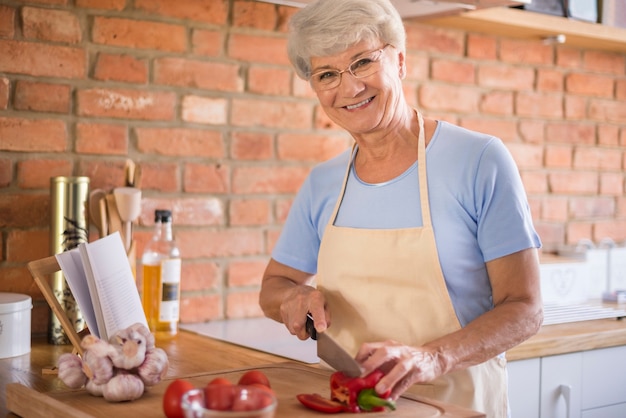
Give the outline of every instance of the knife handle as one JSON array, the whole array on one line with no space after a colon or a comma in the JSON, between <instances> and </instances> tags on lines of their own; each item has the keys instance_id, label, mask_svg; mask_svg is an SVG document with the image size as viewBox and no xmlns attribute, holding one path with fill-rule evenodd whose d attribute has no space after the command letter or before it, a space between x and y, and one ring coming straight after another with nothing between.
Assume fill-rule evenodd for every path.
<instances>
[{"instance_id":1,"label":"knife handle","mask_svg":"<svg viewBox=\"0 0 626 418\"><path fill-rule=\"evenodd\" d=\"M306 325L305 326L306 330L312 339L315 340L317 339L317 333L314 326L314 322L312 317L310 313L307 313Z\"/></svg>"}]
</instances>

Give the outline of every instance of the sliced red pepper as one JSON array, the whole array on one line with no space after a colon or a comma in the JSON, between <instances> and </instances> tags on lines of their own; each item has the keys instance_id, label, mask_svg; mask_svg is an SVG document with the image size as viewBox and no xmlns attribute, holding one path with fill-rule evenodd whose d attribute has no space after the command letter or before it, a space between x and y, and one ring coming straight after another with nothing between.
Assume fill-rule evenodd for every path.
<instances>
[{"instance_id":1,"label":"sliced red pepper","mask_svg":"<svg viewBox=\"0 0 626 418\"><path fill-rule=\"evenodd\" d=\"M346 411L346 406L343 404L324 397L316 393L314 394L299 394L295 397L305 406L309 408L320 412L329 413L338 413Z\"/></svg>"},{"instance_id":2,"label":"sliced red pepper","mask_svg":"<svg viewBox=\"0 0 626 418\"><path fill-rule=\"evenodd\" d=\"M341 372L336 372L331 375L330 383L331 393L331 399L345 405L349 411L353 412L370 411L377 411L384 410L386 406L391 409L395 409L395 403L387 399L390 394L390 390L383 394L379 395L373 389L378 382L385 374L380 370L376 370L364 377L350 377Z\"/></svg>"}]
</instances>

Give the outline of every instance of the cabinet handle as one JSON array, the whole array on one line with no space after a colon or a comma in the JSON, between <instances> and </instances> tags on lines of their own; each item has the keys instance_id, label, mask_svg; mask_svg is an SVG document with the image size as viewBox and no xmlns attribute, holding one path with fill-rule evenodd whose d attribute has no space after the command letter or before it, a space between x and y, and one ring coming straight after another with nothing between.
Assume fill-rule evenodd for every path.
<instances>
[{"instance_id":1,"label":"cabinet handle","mask_svg":"<svg viewBox=\"0 0 626 418\"><path fill-rule=\"evenodd\" d=\"M571 404L571 385L567 385L563 384L559 386L560 393L563 397L565 401L566 409L566 418L570 418Z\"/></svg>"}]
</instances>

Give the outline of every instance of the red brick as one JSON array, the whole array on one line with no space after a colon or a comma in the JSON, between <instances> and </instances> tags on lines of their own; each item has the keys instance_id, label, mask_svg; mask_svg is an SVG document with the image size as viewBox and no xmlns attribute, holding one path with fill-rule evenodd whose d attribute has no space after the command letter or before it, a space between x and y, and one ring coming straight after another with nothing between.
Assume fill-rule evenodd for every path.
<instances>
[{"instance_id":1,"label":"red brick","mask_svg":"<svg viewBox=\"0 0 626 418\"><path fill-rule=\"evenodd\" d=\"M530 68L513 67L508 65L500 64L483 64L478 66L478 84L481 86L501 89L522 90L533 90L535 79L534 69Z\"/></svg>"},{"instance_id":2,"label":"red brick","mask_svg":"<svg viewBox=\"0 0 626 418\"><path fill-rule=\"evenodd\" d=\"M185 26L151 21L145 21L117 18L102 17L96 16L94 20L92 31L92 38L94 43L113 46L117 46L140 49L150 49L162 51L177 52L184 52L186 49L186 31Z\"/></svg>"},{"instance_id":3,"label":"red brick","mask_svg":"<svg viewBox=\"0 0 626 418\"><path fill-rule=\"evenodd\" d=\"M537 91L550 91L559 92L563 91L564 83L564 76L562 72L557 70L547 69L543 69L541 68L537 70Z\"/></svg>"},{"instance_id":4,"label":"red brick","mask_svg":"<svg viewBox=\"0 0 626 418\"><path fill-rule=\"evenodd\" d=\"M273 30L277 25L278 17L276 12L277 8L275 5L256 1L247 1L235 0L233 7L233 27L243 27L264 30Z\"/></svg>"},{"instance_id":5,"label":"red brick","mask_svg":"<svg viewBox=\"0 0 626 418\"><path fill-rule=\"evenodd\" d=\"M233 33L229 38L228 45L228 56L233 59L248 61L259 63L266 63L280 65L290 65L287 55L286 48L286 39L266 36L261 36L237 33Z\"/></svg>"},{"instance_id":6,"label":"red brick","mask_svg":"<svg viewBox=\"0 0 626 418\"><path fill-rule=\"evenodd\" d=\"M36 285L26 266L14 267L5 266L7 267L0 268L0 277L2 277L2 285L3 291L26 294L32 297L35 305L37 300L43 300L43 296ZM33 311L31 317L32 326L35 326L36 315L33 308Z\"/></svg>"},{"instance_id":7,"label":"red brick","mask_svg":"<svg viewBox=\"0 0 626 418\"><path fill-rule=\"evenodd\" d=\"M146 59L139 58L126 54L117 54L99 53L94 68L94 79L105 81L115 81L145 84L148 80L148 63Z\"/></svg>"},{"instance_id":8,"label":"red brick","mask_svg":"<svg viewBox=\"0 0 626 418\"><path fill-rule=\"evenodd\" d=\"M582 54L581 50L564 46L558 46L556 49L556 62L557 66L579 70L582 65Z\"/></svg>"},{"instance_id":9,"label":"red brick","mask_svg":"<svg viewBox=\"0 0 626 418\"><path fill-rule=\"evenodd\" d=\"M583 120L587 118L587 99L584 97L567 95L564 102L565 106L565 118L569 120Z\"/></svg>"},{"instance_id":10,"label":"red brick","mask_svg":"<svg viewBox=\"0 0 626 418\"><path fill-rule=\"evenodd\" d=\"M467 54L468 58L493 60L497 59L497 39L492 36L483 35L472 33L468 33L467 38Z\"/></svg>"},{"instance_id":11,"label":"red brick","mask_svg":"<svg viewBox=\"0 0 626 418\"><path fill-rule=\"evenodd\" d=\"M192 52L197 55L215 57L219 56L222 52L224 37L223 33L218 31L198 29L193 29L191 41L192 48Z\"/></svg>"},{"instance_id":12,"label":"red brick","mask_svg":"<svg viewBox=\"0 0 626 418\"><path fill-rule=\"evenodd\" d=\"M619 173L600 173L600 195L620 196L624 195L624 182L625 178L623 174L618 172Z\"/></svg>"},{"instance_id":13,"label":"red brick","mask_svg":"<svg viewBox=\"0 0 626 418\"><path fill-rule=\"evenodd\" d=\"M594 99L590 101L589 108L589 117L594 120L604 122L623 123L626 119L626 101L617 101Z\"/></svg>"},{"instance_id":14,"label":"red brick","mask_svg":"<svg viewBox=\"0 0 626 418\"><path fill-rule=\"evenodd\" d=\"M429 57L425 54L416 54L407 52L406 58L406 72L407 70L406 78L407 80L420 81L428 80L430 73L430 61ZM308 81L306 86L309 86ZM312 89L308 88L312 91Z\"/></svg>"},{"instance_id":15,"label":"red brick","mask_svg":"<svg viewBox=\"0 0 626 418\"><path fill-rule=\"evenodd\" d=\"M571 168L573 164L573 147L566 145L547 145L545 152L545 164L544 162L546 168Z\"/></svg>"},{"instance_id":16,"label":"red brick","mask_svg":"<svg viewBox=\"0 0 626 418\"><path fill-rule=\"evenodd\" d=\"M281 225L285 222L290 209L293 202L292 199L277 199L275 212L276 222Z\"/></svg>"},{"instance_id":17,"label":"red brick","mask_svg":"<svg viewBox=\"0 0 626 418\"><path fill-rule=\"evenodd\" d=\"M47 5L67 5L69 4L69 0L33 0L29 2L31 3L35 3Z\"/></svg>"},{"instance_id":18,"label":"red brick","mask_svg":"<svg viewBox=\"0 0 626 418\"><path fill-rule=\"evenodd\" d=\"M548 182L546 173L541 171L521 171L521 176L526 192L530 194L545 194L548 190Z\"/></svg>"},{"instance_id":19,"label":"red brick","mask_svg":"<svg viewBox=\"0 0 626 418\"><path fill-rule=\"evenodd\" d=\"M555 196L549 196L545 198L544 197L543 202L541 215L541 219L545 221L564 222L568 221L568 199L563 197Z\"/></svg>"},{"instance_id":20,"label":"red brick","mask_svg":"<svg viewBox=\"0 0 626 418\"><path fill-rule=\"evenodd\" d=\"M221 132L195 129L175 128L136 128L135 131L137 139L137 149L143 153L176 156L190 156L212 158L221 158L225 156L224 141Z\"/></svg>"},{"instance_id":21,"label":"red brick","mask_svg":"<svg viewBox=\"0 0 626 418\"><path fill-rule=\"evenodd\" d=\"M571 171L569 172L556 172L550 173L548 178L550 189L554 194L593 194L598 192L598 175L596 172L588 171L584 172L580 171Z\"/></svg>"},{"instance_id":22,"label":"red brick","mask_svg":"<svg viewBox=\"0 0 626 418\"><path fill-rule=\"evenodd\" d=\"M78 173L90 177L90 189L93 190L98 188L107 190L112 190L113 188L123 186L125 177L125 165L123 161L115 161L111 159L98 159L94 160L84 160L79 163Z\"/></svg>"},{"instance_id":23,"label":"red brick","mask_svg":"<svg viewBox=\"0 0 626 418\"><path fill-rule=\"evenodd\" d=\"M222 310L222 297L218 294L212 294L200 296L193 294L189 296L185 294L181 294L180 321L182 323L193 323L209 321L210 320L223 319Z\"/></svg>"},{"instance_id":24,"label":"red brick","mask_svg":"<svg viewBox=\"0 0 626 418\"><path fill-rule=\"evenodd\" d=\"M499 52L501 61L509 63L537 64L544 65L552 65L554 61L554 51L552 46L540 43L533 39L529 40L511 39L501 38Z\"/></svg>"},{"instance_id":25,"label":"red brick","mask_svg":"<svg viewBox=\"0 0 626 418\"><path fill-rule=\"evenodd\" d=\"M278 6L278 14L277 31L283 33L288 33L288 23L291 18L299 9L294 7Z\"/></svg>"},{"instance_id":26,"label":"red brick","mask_svg":"<svg viewBox=\"0 0 626 418\"><path fill-rule=\"evenodd\" d=\"M218 290L221 283L221 271L219 265L213 262L184 262L182 265L181 280L181 291L184 292L195 291Z\"/></svg>"},{"instance_id":27,"label":"red brick","mask_svg":"<svg viewBox=\"0 0 626 418\"><path fill-rule=\"evenodd\" d=\"M213 0L209 1L203 0L177 0L175 3L170 0L135 0L134 5L137 10L163 16L220 25L226 24L228 16L228 12L229 0Z\"/></svg>"},{"instance_id":28,"label":"red brick","mask_svg":"<svg viewBox=\"0 0 626 418\"><path fill-rule=\"evenodd\" d=\"M248 90L252 93L254 93L271 96L288 96L290 92L290 70L255 66L251 66L248 72Z\"/></svg>"},{"instance_id":29,"label":"red brick","mask_svg":"<svg viewBox=\"0 0 626 418\"><path fill-rule=\"evenodd\" d=\"M37 229L33 230L13 230L9 232L6 241L6 246L7 254L6 258L8 262L28 262L48 256L50 254L49 239L49 234L47 230Z\"/></svg>"},{"instance_id":30,"label":"red brick","mask_svg":"<svg viewBox=\"0 0 626 418\"><path fill-rule=\"evenodd\" d=\"M227 124L228 100L223 98L192 96L184 96L182 102L182 117L183 121L196 123L216 125Z\"/></svg>"},{"instance_id":31,"label":"red brick","mask_svg":"<svg viewBox=\"0 0 626 418\"><path fill-rule=\"evenodd\" d=\"M489 91L482 96L480 104L480 109L482 113L501 115L513 115L513 92L495 91Z\"/></svg>"},{"instance_id":32,"label":"red brick","mask_svg":"<svg viewBox=\"0 0 626 418\"><path fill-rule=\"evenodd\" d=\"M590 71L623 76L624 74L626 63L626 57L622 53L591 50L583 51L583 68Z\"/></svg>"},{"instance_id":33,"label":"red brick","mask_svg":"<svg viewBox=\"0 0 626 418\"><path fill-rule=\"evenodd\" d=\"M120 155L126 155L128 152L128 128L124 125L116 125L96 123L83 122L76 124L76 152L85 154Z\"/></svg>"},{"instance_id":34,"label":"red brick","mask_svg":"<svg viewBox=\"0 0 626 418\"><path fill-rule=\"evenodd\" d=\"M266 225L270 219L270 202L266 199L232 199L229 208L230 215L229 217L231 226L243 226Z\"/></svg>"},{"instance_id":35,"label":"red brick","mask_svg":"<svg viewBox=\"0 0 626 418\"><path fill-rule=\"evenodd\" d=\"M232 91L239 92L243 90L243 81L239 75L240 67L235 64L212 62L197 61L180 58L165 57L154 60L154 84L160 84L223 91Z\"/></svg>"},{"instance_id":36,"label":"red brick","mask_svg":"<svg viewBox=\"0 0 626 418\"><path fill-rule=\"evenodd\" d=\"M296 102L283 102L267 100L247 99L233 99L231 106L230 120L232 125L240 127L250 127L255 126L281 128L282 129L311 129L312 111L310 103Z\"/></svg>"},{"instance_id":37,"label":"red brick","mask_svg":"<svg viewBox=\"0 0 626 418\"><path fill-rule=\"evenodd\" d=\"M46 9L30 7L23 7L21 13L24 37L30 39L54 42L73 43L78 43L82 40L80 22L74 13L63 10Z\"/></svg>"},{"instance_id":38,"label":"red brick","mask_svg":"<svg viewBox=\"0 0 626 418\"><path fill-rule=\"evenodd\" d=\"M574 154L574 169L595 169L599 171L611 170L615 170L619 171L621 168L621 156L617 149L613 148L583 147L576 147Z\"/></svg>"},{"instance_id":39,"label":"red brick","mask_svg":"<svg viewBox=\"0 0 626 418\"><path fill-rule=\"evenodd\" d=\"M179 181L180 177L178 166L175 164L162 163L156 162L142 162L141 167L142 173L141 188L145 190L153 190L163 192L176 192L180 191Z\"/></svg>"},{"instance_id":40,"label":"red brick","mask_svg":"<svg viewBox=\"0 0 626 418\"><path fill-rule=\"evenodd\" d=\"M0 158L0 188L4 188L10 185L12 181L13 177L13 167L12 160L7 158ZM0 253L2 249L2 242L0 237Z\"/></svg>"},{"instance_id":41,"label":"red brick","mask_svg":"<svg viewBox=\"0 0 626 418\"><path fill-rule=\"evenodd\" d=\"M266 260L252 260L248 261L231 261L228 266L227 274L228 286L231 287L238 287L259 285L261 284L261 280L267 264Z\"/></svg>"},{"instance_id":42,"label":"red brick","mask_svg":"<svg viewBox=\"0 0 626 418\"><path fill-rule=\"evenodd\" d=\"M250 255L258 255L263 253L263 234L261 230L257 229L249 229L231 228L223 230L179 230L176 238L181 252L186 258L236 257Z\"/></svg>"},{"instance_id":43,"label":"red brick","mask_svg":"<svg viewBox=\"0 0 626 418\"><path fill-rule=\"evenodd\" d=\"M570 216L579 219L592 218L607 217L614 216L615 212L615 201L611 198L595 196L593 197L584 197L571 197L569 200L569 206Z\"/></svg>"},{"instance_id":44,"label":"red brick","mask_svg":"<svg viewBox=\"0 0 626 418\"><path fill-rule=\"evenodd\" d=\"M226 193L230 191L229 175L230 171L229 167L219 164L186 163L184 171L183 186L184 192L195 193Z\"/></svg>"},{"instance_id":45,"label":"red brick","mask_svg":"<svg viewBox=\"0 0 626 418\"><path fill-rule=\"evenodd\" d=\"M592 230L593 226L591 222L585 221L571 221L566 224L566 233L567 239L564 244L575 245L581 240L584 239L590 239L592 236Z\"/></svg>"},{"instance_id":46,"label":"red brick","mask_svg":"<svg viewBox=\"0 0 626 418\"><path fill-rule=\"evenodd\" d=\"M566 76L565 81L566 91L569 93L609 98L613 96L614 86L613 77L598 75L589 74L573 73Z\"/></svg>"},{"instance_id":47,"label":"red brick","mask_svg":"<svg viewBox=\"0 0 626 418\"><path fill-rule=\"evenodd\" d=\"M127 0L76 0L76 5L77 7L97 9L122 11L126 6Z\"/></svg>"},{"instance_id":48,"label":"red brick","mask_svg":"<svg viewBox=\"0 0 626 418\"><path fill-rule=\"evenodd\" d=\"M44 119L35 120L18 118L4 117L0 117L0 150L8 151L43 152L61 152L67 150L67 130L65 122L60 120Z\"/></svg>"},{"instance_id":49,"label":"red brick","mask_svg":"<svg viewBox=\"0 0 626 418\"><path fill-rule=\"evenodd\" d=\"M506 145L513 157L519 169L539 169L543 167L544 150L542 145L529 144L523 143L507 143Z\"/></svg>"},{"instance_id":50,"label":"red brick","mask_svg":"<svg viewBox=\"0 0 626 418\"><path fill-rule=\"evenodd\" d=\"M17 162L17 180L18 184L21 189L49 189L50 185L50 178L57 176L68 176L72 174L72 162L66 159L59 160L43 159L29 159L29 160Z\"/></svg>"},{"instance_id":51,"label":"red brick","mask_svg":"<svg viewBox=\"0 0 626 418\"><path fill-rule=\"evenodd\" d=\"M522 116L552 118L562 118L564 113L563 106L563 99L561 95L523 92L517 94L515 106L516 108L516 114Z\"/></svg>"},{"instance_id":52,"label":"red brick","mask_svg":"<svg viewBox=\"0 0 626 418\"><path fill-rule=\"evenodd\" d=\"M565 231L564 224L560 223L546 222L536 222L535 226L540 237L542 241L543 251L554 251L561 246L564 240L565 236Z\"/></svg>"},{"instance_id":53,"label":"red brick","mask_svg":"<svg viewBox=\"0 0 626 418\"><path fill-rule=\"evenodd\" d=\"M233 170L233 182L232 191L237 194L274 193L293 193L297 192L309 171L306 167L288 166L277 166L273 167L240 167Z\"/></svg>"},{"instance_id":54,"label":"red brick","mask_svg":"<svg viewBox=\"0 0 626 418\"><path fill-rule=\"evenodd\" d=\"M292 95L296 97L303 98L310 98L314 99L317 97L315 93L311 87L308 81L301 79L294 74L289 77L292 81L292 91L293 91Z\"/></svg>"},{"instance_id":55,"label":"red brick","mask_svg":"<svg viewBox=\"0 0 626 418\"><path fill-rule=\"evenodd\" d=\"M3 58L0 62L0 72L25 74L37 77L85 78L87 69L87 59L85 50L78 48L46 44L17 41L0 41L0 54Z\"/></svg>"},{"instance_id":56,"label":"red brick","mask_svg":"<svg viewBox=\"0 0 626 418\"><path fill-rule=\"evenodd\" d=\"M626 196L622 196L624 197L618 197L617 200L617 210L616 214L618 218L626 218Z\"/></svg>"},{"instance_id":57,"label":"red brick","mask_svg":"<svg viewBox=\"0 0 626 418\"><path fill-rule=\"evenodd\" d=\"M544 136L545 128L545 122L537 120L521 120L518 125L518 129L520 137L524 142L533 143L543 143L545 140Z\"/></svg>"},{"instance_id":58,"label":"red brick","mask_svg":"<svg viewBox=\"0 0 626 418\"><path fill-rule=\"evenodd\" d=\"M140 221L142 225L154 226L154 211L157 209L170 209L172 213L175 235L178 227L183 226L213 226L225 224L223 206L220 199L214 197L182 198L150 197L144 197L142 200L142 215L140 215Z\"/></svg>"},{"instance_id":59,"label":"red brick","mask_svg":"<svg viewBox=\"0 0 626 418\"><path fill-rule=\"evenodd\" d=\"M594 222L593 233L593 240L598 242L607 237L619 242L626 240L626 221L620 220L606 220L604 221L598 221Z\"/></svg>"},{"instance_id":60,"label":"red brick","mask_svg":"<svg viewBox=\"0 0 626 418\"><path fill-rule=\"evenodd\" d=\"M480 103L481 95L479 90L472 87L468 87L439 84L426 84L421 86L418 92L419 101L426 110L447 111L465 113L474 113L478 111Z\"/></svg>"},{"instance_id":61,"label":"red brick","mask_svg":"<svg viewBox=\"0 0 626 418\"><path fill-rule=\"evenodd\" d=\"M517 135L516 122L512 120L495 119L484 117L467 117L461 119L458 124L468 129L496 136L507 142L518 140Z\"/></svg>"},{"instance_id":62,"label":"red brick","mask_svg":"<svg viewBox=\"0 0 626 418\"><path fill-rule=\"evenodd\" d=\"M619 146L619 127L615 125L599 124L597 128L598 145Z\"/></svg>"},{"instance_id":63,"label":"red brick","mask_svg":"<svg viewBox=\"0 0 626 418\"><path fill-rule=\"evenodd\" d=\"M231 157L235 159L246 160L265 160L271 158L273 155L273 142L272 135L267 133L253 132L233 132L231 135Z\"/></svg>"},{"instance_id":64,"label":"red brick","mask_svg":"<svg viewBox=\"0 0 626 418\"><path fill-rule=\"evenodd\" d=\"M13 38L15 34L15 8L4 5L0 5L0 38Z\"/></svg>"},{"instance_id":65,"label":"red brick","mask_svg":"<svg viewBox=\"0 0 626 418\"><path fill-rule=\"evenodd\" d=\"M405 23L407 38L406 46L407 50L414 50L426 52L444 53L448 55L463 57L465 46L464 35L464 31L451 30L433 26L428 26L419 24Z\"/></svg>"},{"instance_id":66,"label":"red brick","mask_svg":"<svg viewBox=\"0 0 626 418\"><path fill-rule=\"evenodd\" d=\"M147 120L173 120L175 116L176 95L171 92L131 90L127 89L113 89L96 88L77 91L78 112L79 116L89 116Z\"/></svg>"},{"instance_id":67,"label":"red brick","mask_svg":"<svg viewBox=\"0 0 626 418\"><path fill-rule=\"evenodd\" d=\"M546 140L550 142L564 143L584 145L591 145L595 144L595 126L590 124L583 124L576 122L553 122L547 124L546 131Z\"/></svg>"},{"instance_id":68,"label":"red brick","mask_svg":"<svg viewBox=\"0 0 626 418\"><path fill-rule=\"evenodd\" d=\"M259 291L253 292L247 291L249 292L232 292L227 294L226 299L226 318L239 318L258 317L264 315L258 303L259 295Z\"/></svg>"},{"instance_id":69,"label":"red brick","mask_svg":"<svg viewBox=\"0 0 626 418\"><path fill-rule=\"evenodd\" d=\"M345 137L341 136L320 135L306 134L280 134L278 137L277 146L279 159L284 160L309 161L318 162L324 161L337 155L348 148L349 144Z\"/></svg>"},{"instance_id":70,"label":"red brick","mask_svg":"<svg viewBox=\"0 0 626 418\"><path fill-rule=\"evenodd\" d=\"M15 94L13 102L15 109L68 114L70 110L71 93L71 89L69 85L53 84L18 80L16 84Z\"/></svg>"},{"instance_id":71,"label":"red brick","mask_svg":"<svg viewBox=\"0 0 626 418\"><path fill-rule=\"evenodd\" d=\"M622 80L618 79L616 81L616 87L615 98L619 100L626 100L626 80Z\"/></svg>"},{"instance_id":72,"label":"red brick","mask_svg":"<svg viewBox=\"0 0 626 418\"><path fill-rule=\"evenodd\" d=\"M48 192L42 194L29 194L4 193L0 202L0 227L5 228L28 228L49 227L50 196Z\"/></svg>"},{"instance_id":73,"label":"red brick","mask_svg":"<svg viewBox=\"0 0 626 418\"><path fill-rule=\"evenodd\" d=\"M10 83L9 79L4 77L0 77L0 110L6 110L8 106L10 89Z\"/></svg>"},{"instance_id":74,"label":"red brick","mask_svg":"<svg viewBox=\"0 0 626 418\"><path fill-rule=\"evenodd\" d=\"M431 76L433 80L439 80L452 83L467 84L475 84L476 80L476 73L474 63L463 61L456 61L445 59L433 59L431 65Z\"/></svg>"}]
</instances>

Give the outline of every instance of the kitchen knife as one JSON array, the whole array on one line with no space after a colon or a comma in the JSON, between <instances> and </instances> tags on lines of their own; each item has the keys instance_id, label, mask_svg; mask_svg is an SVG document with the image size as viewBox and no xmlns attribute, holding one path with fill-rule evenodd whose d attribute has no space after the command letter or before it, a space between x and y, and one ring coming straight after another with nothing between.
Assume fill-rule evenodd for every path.
<instances>
[{"instance_id":1,"label":"kitchen knife","mask_svg":"<svg viewBox=\"0 0 626 418\"><path fill-rule=\"evenodd\" d=\"M306 329L312 339L317 340L317 356L336 370L340 371L348 376L353 377L360 376L362 372L359 363L334 340L325 332L317 333L314 327L314 323L311 315L307 313Z\"/></svg>"}]
</instances>

